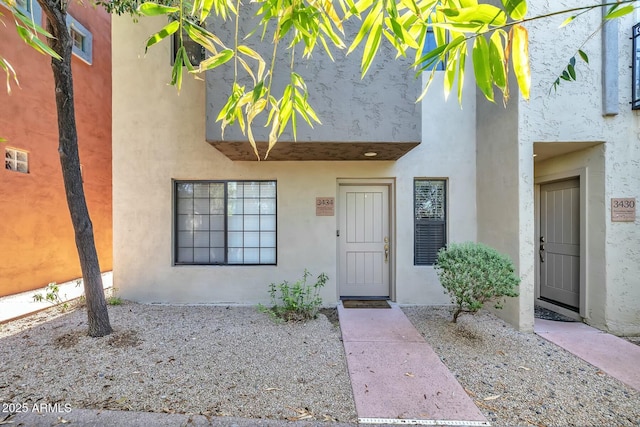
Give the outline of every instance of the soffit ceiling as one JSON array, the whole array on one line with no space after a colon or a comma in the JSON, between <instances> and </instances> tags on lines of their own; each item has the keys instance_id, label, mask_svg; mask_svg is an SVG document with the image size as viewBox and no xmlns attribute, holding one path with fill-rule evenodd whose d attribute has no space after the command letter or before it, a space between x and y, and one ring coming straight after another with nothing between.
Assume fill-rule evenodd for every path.
<instances>
[{"instance_id":1,"label":"soffit ceiling","mask_svg":"<svg viewBox=\"0 0 640 427\"><path fill-rule=\"evenodd\" d=\"M362 160L373 161L395 161L417 146L419 142L376 142L372 143L362 142L278 142L269 153L268 160L273 161L358 161ZM249 143L245 141L209 141L210 144L231 160L236 161L256 161L257 157ZM262 159L269 143L258 141L257 146ZM376 153L376 156L365 156L365 153Z\"/></svg>"},{"instance_id":2,"label":"soffit ceiling","mask_svg":"<svg viewBox=\"0 0 640 427\"><path fill-rule=\"evenodd\" d=\"M601 142L536 142L534 145L534 153L535 157L534 161L537 162L551 158L592 147L601 144Z\"/></svg>"}]
</instances>

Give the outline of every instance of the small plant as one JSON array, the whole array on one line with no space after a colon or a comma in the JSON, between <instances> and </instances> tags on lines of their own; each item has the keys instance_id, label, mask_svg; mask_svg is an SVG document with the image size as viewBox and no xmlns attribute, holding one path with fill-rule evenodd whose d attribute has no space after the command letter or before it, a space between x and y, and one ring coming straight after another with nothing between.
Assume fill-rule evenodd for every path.
<instances>
[{"instance_id":1,"label":"small plant","mask_svg":"<svg viewBox=\"0 0 640 427\"><path fill-rule=\"evenodd\" d=\"M34 302L38 302L47 301L54 305L60 305L61 311L66 311L69 307L68 303L61 300L59 293L59 287L56 282L50 282L45 289L45 294L43 297L42 293L37 293L33 295Z\"/></svg>"},{"instance_id":2,"label":"small plant","mask_svg":"<svg viewBox=\"0 0 640 427\"><path fill-rule=\"evenodd\" d=\"M457 322L458 317L462 312L475 313L488 301L495 301L494 307L498 309L502 308L503 297L518 297L517 287L521 279L515 274L512 261L506 256L487 246L477 243L468 242L460 244L451 244L439 251L437 261L436 268L440 282L456 307L453 317L453 323Z\"/></svg>"},{"instance_id":3,"label":"small plant","mask_svg":"<svg viewBox=\"0 0 640 427\"><path fill-rule=\"evenodd\" d=\"M272 282L269 288L272 307L268 309L262 305L257 306L259 310L271 314L274 318L286 321L304 321L315 318L322 303L322 299L319 294L320 288L324 287L329 277L323 273L317 276L317 279L314 285L307 284L307 280L312 274L305 268L302 279L292 284L286 281L277 285Z\"/></svg>"},{"instance_id":4,"label":"small plant","mask_svg":"<svg viewBox=\"0 0 640 427\"><path fill-rule=\"evenodd\" d=\"M111 296L107 299L107 303L110 305L114 306L118 306L123 304L123 302L121 298L116 296Z\"/></svg>"}]
</instances>

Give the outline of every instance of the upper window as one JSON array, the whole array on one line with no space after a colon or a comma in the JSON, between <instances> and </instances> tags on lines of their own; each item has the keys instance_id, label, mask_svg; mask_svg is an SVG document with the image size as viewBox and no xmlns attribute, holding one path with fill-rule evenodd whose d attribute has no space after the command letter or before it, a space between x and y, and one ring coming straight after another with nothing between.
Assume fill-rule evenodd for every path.
<instances>
[{"instance_id":1,"label":"upper window","mask_svg":"<svg viewBox=\"0 0 640 427\"><path fill-rule=\"evenodd\" d=\"M36 24L40 25L42 21L42 11L37 1L35 0L16 0L16 7L23 13L27 16L32 18ZM0 0L0 4L7 6L6 1Z\"/></svg>"},{"instance_id":2,"label":"upper window","mask_svg":"<svg viewBox=\"0 0 640 427\"><path fill-rule=\"evenodd\" d=\"M174 235L175 247L174 260L176 264L276 265L276 181L175 181L175 231Z\"/></svg>"},{"instance_id":3,"label":"upper window","mask_svg":"<svg viewBox=\"0 0 640 427\"><path fill-rule=\"evenodd\" d=\"M73 54L91 66L92 63L92 33L87 29L78 21L67 13L67 26L69 29L73 44L72 49Z\"/></svg>"},{"instance_id":4,"label":"upper window","mask_svg":"<svg viewBox=\"0 0 640 427\"><path fill-rule=\"evenodd\" d=\"M18 172L27 173L29 172L28 161L28 153L24 151L12 148L5 148L5 169L6 169Z\"/></svg>"},{"instance_id":5,"label":"upper window","mask_svg":"<svg viewBox=\"0 0 640 427\"><path fill-rule=\"evenodd\" d=\"M437 46L434 32L432 27L428 27L423 47L422 56L424 56L435 49ZM438 61L428 66L425 70L434 70L432 69L440 70L444 70L444 61Z\"/></svg>"},{"instance_id":6,"label":"upper window","mask_svg":"<svg viewBox=\"0 0 640 427\"><path fill-rule=\"evenodd\" d=\"M414 265L434 265L437 259L437 252L446 245L446 180L415 179L414 184L414 226L415 230L414 243Z\"/></svg>"}]
</instances>

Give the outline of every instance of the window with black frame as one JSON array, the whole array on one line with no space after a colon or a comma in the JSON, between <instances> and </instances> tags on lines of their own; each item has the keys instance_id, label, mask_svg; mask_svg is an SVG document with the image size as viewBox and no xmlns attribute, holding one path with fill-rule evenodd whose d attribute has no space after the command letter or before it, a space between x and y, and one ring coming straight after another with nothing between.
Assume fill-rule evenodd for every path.
<instances>
[{"instance_id":1,"label":"window with black frame","mask_svg":"<svg viewBox=\"0 0 640 427\"><path fill-rule=\"evenodd\" d=\"M434 265L437 259L437 252L446 245L446 180L442 179L414 179L414 265Z\"/></svg>"},{"instance_id":2,"label":"window with black frame","mask_svg":"<svg viewBox=\"0 0 640 427\"><path fill-rule=\"evenodd\" d=\"M174 235L175 249L174 260L175 264L218 265L275 265L277 261L276 210L276 181L174 181L175 218Z\"/></svg>"}]
</instances>

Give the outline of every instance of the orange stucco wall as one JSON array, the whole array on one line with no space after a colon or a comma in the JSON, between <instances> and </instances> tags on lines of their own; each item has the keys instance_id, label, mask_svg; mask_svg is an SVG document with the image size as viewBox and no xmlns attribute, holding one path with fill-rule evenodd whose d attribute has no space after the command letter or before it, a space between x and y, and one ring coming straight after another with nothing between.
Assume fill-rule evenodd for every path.
<instances>
[{"instance_id":1,"label":"orange stucco wall","mask_svg":"<svg viewBox=\"0 0 640 427\"><path fill-rule=\"evenodd\" d=\"M52 73L49 58L34 51L20 40L4 7L0 5L7 27L0 26L0 54L12 64L18 75L21 87L13 86L12 94L7 94L3 84L0 88L0 137L9 140L0 144L2 158L6 147L21 149L29 152L29 174L24 174L0 168L0 297L45 286L49 282L64 282L81 276L73 231L65 196L58 153L57 123ZM101 270L106 272L112 268L111 123L111 16L101 9L70 2L70 14L93 34L93 64L89 65L74 56L72 64L81 163L83 170L84 186L95 235Z\"/></svg>"}]
</instances>

